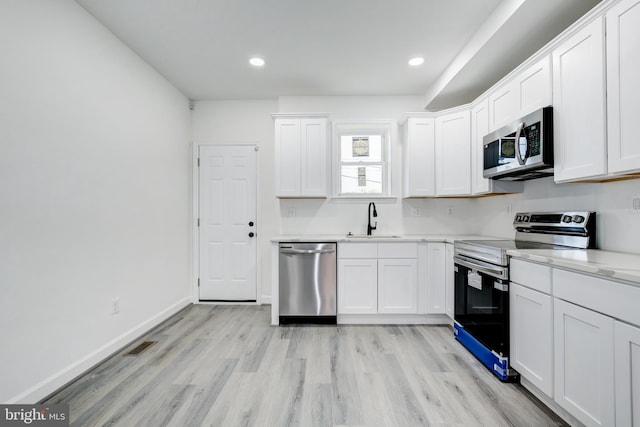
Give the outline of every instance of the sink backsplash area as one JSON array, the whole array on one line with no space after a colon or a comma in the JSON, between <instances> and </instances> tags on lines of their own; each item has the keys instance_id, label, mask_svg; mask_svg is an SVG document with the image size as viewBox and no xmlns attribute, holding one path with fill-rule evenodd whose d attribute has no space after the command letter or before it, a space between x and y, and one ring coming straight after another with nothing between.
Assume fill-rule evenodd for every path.
<instances>
[{"instance_id":1,"label":"sink backsplash area","mask_svg":"<svg viewBox=\"0 0 640 427\"><path fill-rule=\"evenodd\" d=\"M374 201L376 205L377 217L371 219L377 223L377 228L371 232L375 236L400 236L410 234L472 234L477 225L472 219L474 199L408 199L396 198L398 199L369 200L369 199L350 201L330 199L280 199L280 227L282 235L327 234L347 235L350 231L355 236L367 236L367 209L370 202Z\"/></svg>"}]
</instances>

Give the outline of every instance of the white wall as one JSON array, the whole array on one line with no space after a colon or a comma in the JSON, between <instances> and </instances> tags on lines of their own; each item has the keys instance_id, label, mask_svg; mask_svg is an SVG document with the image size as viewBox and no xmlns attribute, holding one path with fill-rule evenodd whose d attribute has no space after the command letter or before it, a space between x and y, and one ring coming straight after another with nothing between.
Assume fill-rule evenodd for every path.
<instances>
[{"instance_id":1,"label":"white wall","mask_svg":"<svg viewBox=\"0 0 640 427\"><path fill-rule=\"evenodd\" d=\"M552 177L525 182L524 193L518 194L478 199L478 214L483 218L478 223L478 233L509 238L514 238L513 221L513 213L508 213L510 205L513 212L569 210L596 211L597 243L599 248L608 250L640 253L640 215L632 213L632 197L640 197L640 180L632 180L604 183L555 184Z\"/></svg>"},{"instance_id":2,"label":"white wall","mask_svg":"<svg viewBox=\"0 0 640 427\"><path fill-rule=\"evenodd\" d=\"M3 59L0 68L0 305L0 402L36 402L190 301L189 271L190 202L189 101L124 45L75 2L68 0L0 0L0 50ZM120 298L120 313L112 315L112 298Z\"/></svg>"},{"instance_id":3,"label":"white wall","mask_svg":"<svg viewBox=\"0 0 640 427\"><path fill-rule=\"evenodd\" d=\"M257 238L259 269L261 281L257 290L260 302L269 304L271 295L271 268L270 239L279 233L279 218L274 186L274 126L271 113L277 112L277 100L250 100L248 101L200 101L195 103L192 115L192 136L194 145L245 144L249 143L258 145L258 201Z\"/></svg>"}]
</instances>

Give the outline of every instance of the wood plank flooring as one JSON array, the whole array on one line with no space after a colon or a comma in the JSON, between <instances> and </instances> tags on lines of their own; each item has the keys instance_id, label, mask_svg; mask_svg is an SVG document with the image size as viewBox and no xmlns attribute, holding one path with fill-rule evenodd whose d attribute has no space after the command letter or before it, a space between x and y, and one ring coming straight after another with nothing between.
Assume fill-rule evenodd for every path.
<instances>
[{"instance_id":1,"label":"wood plank flooring","mask_svg":"<svg viewBox=\"0 0 640 427\"><path fill-rule=\"evenodd\" d=\"M152 330L140 340L158 340L156 344L136 357L113 356L86 374L48 398L47 403L69 403L72 426L348 426L554 426L566 425L519 385L501 383L454 339L450 328L445 326L300 326L270 327L270 306L228 306L192 305Z\"/></svg>"}]
</instances>

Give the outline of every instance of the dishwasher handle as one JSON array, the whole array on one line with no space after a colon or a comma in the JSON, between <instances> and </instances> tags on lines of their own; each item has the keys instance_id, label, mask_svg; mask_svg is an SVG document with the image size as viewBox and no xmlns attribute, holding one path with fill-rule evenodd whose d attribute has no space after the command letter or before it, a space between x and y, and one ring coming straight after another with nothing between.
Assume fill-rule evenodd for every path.
<instances>
[{"instance_id":1,"label":"dishwasher handle","mask_svg":"<svg viewBox=\"0 0 640 427\"><path fill-rule=\"evenodd\" d=\"M287 249L281 248L279 253L292 254L318 254L329 253L333 253L336 251L333 249L325 249L319 250L313 249L309 250L293 249Z\"/></svg>"}]
</instances>

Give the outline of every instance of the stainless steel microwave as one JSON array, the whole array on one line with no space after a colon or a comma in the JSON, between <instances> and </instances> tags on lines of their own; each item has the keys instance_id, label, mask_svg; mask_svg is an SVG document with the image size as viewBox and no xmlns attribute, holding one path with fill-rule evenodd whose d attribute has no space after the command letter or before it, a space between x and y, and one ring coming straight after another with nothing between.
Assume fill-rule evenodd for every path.
<instances>
[{"instance_id":1,"label":"stainless steel microwave","mask_svg":"<svg viewBox=\"0 0 640 427\"><path fill-rule=\"evenodd\" d=\"M484 150L484 164L483 177L488 178L517 181L521 181L553 175L553 108L549 106L538 110L488 135L483 138Z\"/></svg>"}]
</instances>

